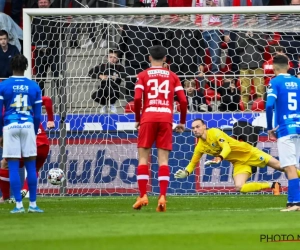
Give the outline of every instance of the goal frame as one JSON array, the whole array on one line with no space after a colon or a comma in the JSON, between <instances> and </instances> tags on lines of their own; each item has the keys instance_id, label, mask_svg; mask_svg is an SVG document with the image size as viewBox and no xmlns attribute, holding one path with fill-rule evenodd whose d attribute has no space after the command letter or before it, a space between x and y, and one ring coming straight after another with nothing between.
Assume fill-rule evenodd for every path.
<instances>
[{"instance_id":1,"label":"goal frame","mask_svg":"<svg viewBox=\"0 0 300 250\"><path fill-rule=\"evenodd\" d=\"M35 16L48 16L71 15L142 15L153 15L153 10L150 8L61 8L38 9L36 8L23 8L23 47L24 55L28 60L28 67L25 73L25 77L32 78L32 66L30 58L31 58L31 18ZM215 8L207 7L184 7L180 8L172 7L168 7L156 8L155 13L158 15L166 15L177 14L181 15L206 14L290 14L297 13L296 9L298 8L300 13L300 6L243 6L241 7L213 7Z\"/></svg>"},{"instance_id":2,"label":"goal frame","mask_svg":"<svg viewBox=\"0 0 300 250\"><path fill-rule=\"evenodd\" d=\"M153 15L153 9L149 8L76 8L62 9L58 8L42 9L25 9L23 11L23 53L28 60L28 67L25 73L25 76L32 80L33 75L32 71L31 50L31 42L32 38L31 31L31 22L33 17L44 16L73 16L96 15ZM295 9L295 6L259 6L249 7L217 7L213 8L209 7L204 7L166 8L156 8L155 15L195 15L199 14L203 15L208 14L222 14L226 15L239 14L293 14L299 12L300 14L300 7ZM63 146L59 150L59 167L64 170L64 164L67 160L66 151L66 125L64 120L67 114L66 109L60 113L61 119L59 126L60 134L59 144ZM62 195L66 194L66 184L64 183L59 192ZM66 95L63 95L62 99L62 103L66 103ZM212 27L212 29L219 29L219 27ZM65 78L61 80L67 80Z\"/></svg>"}]
</instances>

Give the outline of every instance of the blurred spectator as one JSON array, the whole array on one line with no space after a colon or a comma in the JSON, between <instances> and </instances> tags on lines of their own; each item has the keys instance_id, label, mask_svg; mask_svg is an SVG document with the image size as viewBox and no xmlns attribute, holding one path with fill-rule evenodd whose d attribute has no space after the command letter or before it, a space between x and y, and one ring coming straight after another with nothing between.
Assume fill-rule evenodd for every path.
<instances>
[{"instance_id":1,"label":"blurred spectator","mask_svg":"<svg viewBox=\"0 0 300 250\"><path fill-rule=\"evenodd\" d=\"M162 31L158 28L146 26L145 21L145 16L141 15L135 15L133 19L129 22L134 24L132 25L124 25L123 27L119 45L120 52L122 53L120 57L121 59L125 54L125 69L126 73L130 76L135 76L142 71L149 67L148 48L155 45L161 45L161 43L164 39L164 35ZM126 99L129 103L129 101L133 100L134 90L134 86L136 81L136 77L126 78L125 88L126 86ZM145 5L140 2L136 2L133 7L144 7Z\"/></svg>"},{"instance_id":2,"label":"blurred spectator","mask_svg":"<svg viewBox=\"0 0 300 250\"><path fill-rule=\"evenodd\" d=\"M0 78L7 78L11 76L12 74L12 72L10 68L10 61L15 55L20 54L20 53L17 47L8 43L8 34L6 31L2 30L0 32L0 47L1 45L0 52Z\"/></svg>"},{"instance_id":3,"label":"blurred spectator","mask_svg":"<svg viewBox=\"0 0 300 250\"><path fill-rule=\"evenodd\" d=\"M120 89L120 85L122 80L121 78L124 73L124 68L119 62L119 52L114 50L109 50L108 59L108 63L97 66L89 71L89 76L94 79L100 79L100 85L97 91L92 94L91 98L96 102L102 105L101 113L107 113L107 106L110 106L110 111L113 113L117 113L117 109L115 105L116 101L119 99Z\"/></svg>"},{"instance_id":4,"label":"blurred spectator","mask_svg":"<svg viewBox=\"0 0 300 250\"><path fill-rule=\"evenodd\" d=\"M18 49L20 52L21 50L21 45L20 40L23 40L23 32L21 28L12 20L12 18L4 13L0 13L0 30L4 30L8 33L8 37L9 41L8 41L11 45L15 45Z\"/></svg>"},{"instance_id":5,"label":"blurred spectator","mask_svg":"<svg viewBox=\"0 0 300 250\"><path fill-rule=\"evenodd\" d=\"M193 0L168 0L168 3L169 7L191 7L192 5Z\"/></svg>"},{"instance_id":6,"label":"blurred spectator","mask_svg":"<svg viewBox=\"0 0 300 250\"><path fill-rule=\"evenodd\" d=\"M266 39L261 34L250 31L253 26L257 24L258 19L254 16L247 16L247 23L249 27L249 31L245 32L238 33L237 48L237 52L240 57L240 62L239 66L241 77L240 76L241 86L241 90L242 100L244 104L245 109L249 111L249 100L251 85L251 77L248 75L253 75L253 82L256 90L256 94L257 98L263 97L265 90L264 84L263 71L262 66L264 61L263 58L263 54L265 50L265 46L267 45ZM260 74L262 76L256 76Z\"/></svg>"},{"instance_id":7,"label":"blurred spectator","mask_svg":"<svg viewBox=\"0 0 300 250\"><path fill-rule=\"evenodd\" d=\"M263 5L267 6L268 5L289 5L289 1L287 0L262 0L263 4Z\"/></svg>"},{"instance_id":8,"label":"blurred spectator","mask_svg":"<svg viewBox=\"0 0 300 250\"><path fill-rule=\"evenodd\" d=\"M221 98L221 103L218 108L220 112L224 112L228 111L235 112L241 109L239 108L240 98L241 100L240 92L237 88L235 79L232 78L234 77L229 76L225 77L221 87L217 89L220 94Z\"/></svg>"},{"instance_id":9,"label":"blurred spectator","mask_svg":"<svg viewBox=\"0 0 300 250\"><path fill-rule=\"evenodd\" d=\"M236 50L237 49L236 44L238 37L237 35L238 31L224 31L224 40L228 45L228 55L231 59L232 62L231 69L235 74L238 74L239 68L240 58ZM263 5L262 0L250 0L252 1L246 0L224 0L224 6L261 6ZM234 24L238 24L237 23L239 19L239 15L232 15L231 17ZM227 17L230 18L230 16Z\"/></svg>"},{"instance_id":10,"label":"blurred spectator","mask_svg":"<svg viewBox=\"0 0 300 250\"><path fill-rule=\"evenodd\" d=\"M23 0L24 2L24 6L27 8L38 8L38 3L37 2L39 1L35 0Z\"/></svg>"},{"instance_id":11,"label":"blurred spectator","mask_svg":"<svg viewBox=\"0 0 300 250\"><path fill-rule=\"evenodd\" d=\"M199 30L179 29L171 29L166 32L165 46L168 50L168 60L170 64L170 70L179 75L192 75L196 74L203 78L204 62L205 53L204 46L205 48L205 43ZM205 87L201 86L203 88Z\"/></svg>"},{"instance_id":12,"label":"blurred spectator","mask_svg":"<svg viewBox=\"0 0 300 250\"><path fill-rule=\"evenodd\" d=\"M126 7L127 6L126 1L127 0L117 0L115 6L118 7Z\"/></svg>"},{"instance_id":13,"label":"blurred spectator","mask_svg":"<svg viewBox=\"0 0 300 250\"><path fill-rule=\"evenodd\" d=\"M278 55L285 55L283 47L277 46L276 48L275 46L275 51L274 55L271 59L263 63L263 66L264 74L269 75L274 74L273 65L273 58L274 56ZM265 78L265 82L264 83L266 87L269 83L272 77L273 76L266 76ZM290 69L292 69L294 67L292 62L290 60L289 63Z\"/></svg>"},{"instance_id":14,"label":"blurred spectator","mask_svg":"<svg viewBox=\"0 0 300 250\"><path fill-rule=\"evenodd\" d=\"M168 0L135 0L134 4L137 3L141 2L142 3L146 6L144 7L169 7L168 2Z\"/></svg>"},{"instance_id":15,"label":"blurred spectator","mask_svg":"<svg viewBox=\"0 0 300 250\"><path fill-rule=\"evenodd\" d=\"M6 0L0 0L0 12L4 12L4 11Z\"/></svg>"},{"instance_id":16,"label":"blurred spectator","mask_svg":"<svg viewBox=\"0 0 300 250\"><path fill-rule=\"evenodd\" d=\"M221 62L221 41L222 33L218 30L215 29L209 30L206 28L211 26L211 27L222 24L221 23L221 21L220 16L216 15L201 15L200 17L196 19L196 23L201 26L205 27L205 31L203 31L202 35L205 41L206 45L206 46L209 50L209 52L212 62L212 66L210 71L213 73L217 73L219 71L219 67ZM220 0L196 0L196 7L215 7L222 6L222 1Z\"/></svg>"},{"instance_id":17,"label":"blurred spectator","mask_svg":"<svg viewBox=\"0 0 300 250\"><path fill-rule=\"evenodd\" d=\"M298 58L297 69L296 73L298 78L300 78L300 55L298 55Z\"/></svg>"},{"instance_id":18,"label":"blurred spectator","mask_svg":"<svg viewBox=\"0 0 300 250\"><path fill-rule=\"evenodd\" d=\"M85 43L81 45L81 48L87 48L91 46L96 42L96 38L95 34L97 30L97 26L99 26L100 25L93 22L87 22L86 24L87 32L89 35L89 36ZM96 47L105 48L108 46L107 39L108 32L107 29L107 24L102 24L102 27L100 31L101 36L101 40L99 42L99 46ZM89 8L104 8L108 7L108 1L106 0L95 0L90 2L89 3Z\"/></svg>"},{"instance_id":19,"label":"blurred spectator","mask_svg":"<svg viewBox=\"0 0 300 250\"><path fill-rule=\"evenodd\" d=\"M300 53L300 33L287 32L285 33L281 33L281 38L280 45L286 49L286 53L289 58L293 63L296 66L298 62L298 56ZM288 15L286 21L287 22L291 22L300 24L299 21L298 14L294 15ZM300 5L300 0L291 0L290 5Z\"/></svg>"},{"instance_id":20,"label":"blurred spectator","mask_svg":"<svg viewBox=\"0 0 300 250\"><path fill-rule=\"evenodd\" d=\"M184 80L184 88L188 103L188 111L191 112L201 112L212 111L212 109L210 105L207 105L205 96L201 93L201 91L196 90L196 83L194 79Z\"/></svg>"},{"instance_id":21,"label":"blurred spectator","mask_svg":"<svg viewBox=\"0 0 300 250\"><path fill-rule=\"evenodd\" d=\"M43 79L47 77L47 72L50 67L54 77L58 79L60 72L60 67L61 65L59 51L60 45L60 41L62 38L59 33L64 33L60 28L61 23L48 18L38 17L34 17L32 23L32 44L36 47L35 54L35 64L37 72L36 77L42 79L37 79L43 95L45 94L45 79ZM50 0L38 0L38 8L49 8L51 3ZM59 80L55 79L57 88L59 88Z\"/></svg>"},{"instance_id":22,"label":"blurred spectator","mask_svg":"<svg viewBox=\"0 0 300 250\"><path fill-rule=\"evenodd\" d=\"M11 13L10 15L12 19L13 19L16 24L20 26L21 24L21 17L23 4L23 0L11 0ZM4 8L5 6L6 0L0 0L0 12L4 12Z\"/></svg>"}]
</instances>

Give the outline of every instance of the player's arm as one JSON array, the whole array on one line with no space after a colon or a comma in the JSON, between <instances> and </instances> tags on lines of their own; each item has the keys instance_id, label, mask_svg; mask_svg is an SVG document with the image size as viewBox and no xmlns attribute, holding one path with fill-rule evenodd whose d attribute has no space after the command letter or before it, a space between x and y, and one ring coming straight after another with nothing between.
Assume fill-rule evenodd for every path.
<instances>
[{"instance_id":1,"label":"player's arm","mask_svg":"<svg viewBox=\"0 0 300 250\"><path fill-rule=\"evenodd\" d=\"M2 143L3 127L3 102L4 100L3 95L1 89L0 92L0 131L1 145Z\"/></svg>"},{"instance_id":2,"label":"player's arm","mask_svg":"<svg viewBox=\"0 0 300 250\"><path fill-rule=\"evenodd\" d=\"M46 109L48 122L47 123L47 128L53 128L55 127L54 120L53 104L51 98L47 96L43 96L42 99L42 104L45 108Z\"/></svg>"},{"instance_id":3,"label":"player's arm","mask_svg":"<svg viewBox=\"0 0 300 250\"><path fill-rule=\"evenodd\" d=\"M143 80L141 75L139 73L137 82L135 86L134 104L135 118L137 124L136 126L138 127L140 122L141 112L142 103L142 99L144 88Z\"/></svg>"},{"instance_id":4,"label":"player's arm","mask_svg":"<svg viewBox=\"0 0 300 250\"><path fill-rule=\"evenodd\" d=\"M215 133L215 138L218 144L222 149L221 153L216 157L215 157L213 161L216 161L214 162L218 163L224 159L230 154L231 150L231 148L227 140L224 132L217 129L213 132Z\"/></svg>"},{"instance_id":5,"label":"player's arm","mask_svg":"<svg viewBox=\"0 0 300 250\"><path fill-rule=\"evenodd\" d=\"M203 154L203 153L199 151L198 147L196 146L191 160L187 167L185 169L181 169L176 172L175 174L175 178L184 178L188 176L193 172L200 160Z\"/></svg>"},{"instance_id":6,"label":"player's arm","mask_svg":"<svg viewBox=\"0 0 300 250\"><path fill-rule=\"evenodd\" d=\"M273 109L275 102L277 98L277 89L275 84L274 81L271 80L269 86L269 88L267 92L267 97L266 110L267 126L267 130L270 131L273 129L273 123L272 125L273 117Z\"/></svg>"},{"instance_id":7,"label":"player's arm","mask_svg":"<svg viewBox=\"0 0 300 250\"><path fill-rule=\"evenodd\" d=\"M187 99L185 94L181 83L178 77L174 73L175 79L175 87L174 91L178 98L178 99L180 106L180 123L181 124L177 125L176 130L179 132L183 132L185 128L186 119L187 111Z\"/></svg>"},{"instance_id":8,"label":"player's arm","mask_svg":"<svg viewBox=\"0 0 300 250\"><path fill-rule=\"evenodd\" d=\"M34 117L33 116L34 126L35 134L39 133L38 132L39 127L41 120L41 116L42 110L41 112L42 107L42 103L41 92L40 88L38 88L36 99L33 105L33 109Z\"/></svg>"}]
</instances>

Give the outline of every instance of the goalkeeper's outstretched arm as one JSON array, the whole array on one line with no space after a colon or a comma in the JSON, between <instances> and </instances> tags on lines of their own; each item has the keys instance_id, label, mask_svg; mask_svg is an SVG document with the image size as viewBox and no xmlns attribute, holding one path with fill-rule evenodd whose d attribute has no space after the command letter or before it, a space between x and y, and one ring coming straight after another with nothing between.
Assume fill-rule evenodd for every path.
<instances>
[{"instance_id":1,"label":"goalkeeper's outstretched arm","mask_svg":"<svg viewBox=\"0 0 300 250\"><path fill-rule=\"evenodd\" d=\"M194 153L190 162L186 168L178 170L175 174L175 178L185 178L193 172L200 160L203 154L202 153L198 151L197 146L195 147Z\"/></svg>"}]
</instances>

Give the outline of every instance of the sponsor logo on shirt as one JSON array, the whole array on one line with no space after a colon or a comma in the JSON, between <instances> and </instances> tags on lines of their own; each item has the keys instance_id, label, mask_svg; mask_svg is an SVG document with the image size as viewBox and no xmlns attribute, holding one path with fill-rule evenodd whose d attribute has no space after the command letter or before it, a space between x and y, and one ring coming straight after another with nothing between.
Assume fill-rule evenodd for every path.
<instances>
[{"instance_id":1,"label":"sponsor logo on shirt","mask_svg":"<svg viewBox=\"0 0 300 250\"><path fill-rule=\"evenodd\" d=\"M296 82L285 82L285 85L287 89L298 89L298 86Z\"/></svg>"},{"instance_id":2,"label":"sponsor logo on shirt","mask_svg":"<svg viewBox=\"0 0 300 250\"><path fill-rule=\"evenodd\" d=\"M300 125L298 124L291 124L287 126L290 128L296 127L300 127Z\"/></svg>"},{"instance_id":3,"label":"sponsor logo on shirt","mask_svg":"<svg viewBox=\"0 0 300 250\"><path fill-rule=\"evenodd\" d=\"M147 71L147 72L149 76L158 75L162 75L169 76L170 74L170 72L166 70L160 69L154 69L156 70L151 70Z\"/></svg>"},{"instance_id":4,"label":"sponsor logo on shirt","mask_svg":"<svg viewBox=\"0 0 300 250\"><path fill-rule=\"evenodd\" d=\"M33 126L29 125L11 125L13 126L9 126L8 129L8 130L13 129L29 129Z\"/></svg>"},{"instance_id":5,"label":"sponsor logo on shirt","mask_svg":"<svg viewBox=\"0 0 300 250\"><path fill-rule=\"evenodd\" d=\"M13 85L13 92L19 92L17 93L22 92L28 92L29 91L29 87L25 85Z\"/></svg>"},{"instance_id":6,"label":"sponsor logo on shirt","mask_svg":"<svg viewBox=\"0 0 300 250\"><path fill-rule=\"evenodd\" d=\"M146 108L145 112L155 112L168 113L172 113L170 109L165 107L150 107Z\"/></svg>"}]
</instances>

